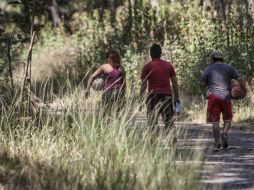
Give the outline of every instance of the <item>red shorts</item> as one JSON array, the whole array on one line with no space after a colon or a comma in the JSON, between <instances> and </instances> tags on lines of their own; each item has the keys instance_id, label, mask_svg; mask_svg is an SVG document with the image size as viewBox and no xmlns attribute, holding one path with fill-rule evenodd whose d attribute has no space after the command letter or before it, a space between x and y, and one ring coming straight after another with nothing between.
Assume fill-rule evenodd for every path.
<instances>
[{"instance_id":1,"label":"red shorts","mask_svg":"<svg viewBox=\"0 0 254 190\"><path fill-rule=\"evenodd\" d=\"M220 122L220 116L221 112L223 115L223 119L224 121L228 121L232 120L233 116L232 111L232 106L231 101L227 101L223 100L216 96L212 95L209 98L208 102L207 115L207 122Z\"/></svg>"}]
</instances>

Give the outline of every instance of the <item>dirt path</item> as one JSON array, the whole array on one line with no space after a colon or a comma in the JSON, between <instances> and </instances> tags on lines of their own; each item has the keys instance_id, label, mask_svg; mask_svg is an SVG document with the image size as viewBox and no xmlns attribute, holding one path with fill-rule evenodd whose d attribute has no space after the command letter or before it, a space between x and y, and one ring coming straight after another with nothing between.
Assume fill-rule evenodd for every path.
<instances>
[{"instance_id":1,"label":"dirt path","mask_svg":"<svg viewBox=\"0 0 254 190\"><path fill-rule=\"evenodd\" d=\"M229 143L230 147L227 149L223 149L219 151L215 151L210 149L213 145L214 139L213 141L212 131L211 127L206 125L195 125L191 124L185 125L178 123L177 125L184 129L185 127L186 131L184 136L180 134L178 144L178 148L198 148L205 152L206 157L205 158L204 168L202 172L202 179L203 189L254 189L254 132L246 132L238 130L231 130L229 138ZM188 138L184 138L185 135Z\"/></svg>"},{"instance_id":2,"label":"dirt path","mask_svg":"<svg viewBox=\"0 0 254 190\"><path fill-rule=\"evenodd\" d=\"M202 184L202 189L216 190L221 189L232 190L239 189L243 189L254 190L254 132L249 132L238 130L231 130L229 137L229 149L222 149L219 151L214 151L213 148L214 138L213 140L212 130L211 126L205 124L181 123L176 123L176 125L180 131L177 144L177 149L181 150L192 149L196 149L200 150L204 152L205 158L204 166L202 172L202 176L201 180ZM145 122L145 117L138 117L137 120Z\"/></svg>"}]
</instances>

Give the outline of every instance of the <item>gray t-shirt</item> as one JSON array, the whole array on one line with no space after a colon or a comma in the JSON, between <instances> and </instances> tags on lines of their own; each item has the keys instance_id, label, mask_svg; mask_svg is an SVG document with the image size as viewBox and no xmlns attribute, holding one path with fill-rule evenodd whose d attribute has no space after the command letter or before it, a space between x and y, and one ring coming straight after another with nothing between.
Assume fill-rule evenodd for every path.
<instances>
[{"instance_id":1,"label":"gray t-shirt","mask_svg":"<svg viewBox=\"0 0 254 190\"><path fill-rule=\"evenodd\" d=\"M232 79L238 80L240 76L236 69L230 65L225 64L221 62L213 64L212 64L207 67L204 71L201 77L201 82L205 82L207 84L209 93L214 95L224 100L230 100L231 96L230 93L231 83L231 79Z\"/></svg>"}]
</instances>

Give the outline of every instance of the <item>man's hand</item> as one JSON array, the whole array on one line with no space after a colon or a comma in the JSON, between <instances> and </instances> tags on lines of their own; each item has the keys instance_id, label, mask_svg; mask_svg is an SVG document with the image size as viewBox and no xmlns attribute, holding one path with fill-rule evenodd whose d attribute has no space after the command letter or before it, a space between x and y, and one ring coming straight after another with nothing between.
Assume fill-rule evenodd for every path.
<instances>
[{"instance_id":1,"label":"man's hand","mask_svg":"<svg viewBox=\"0 0 254 190\"><path fill-rule=\"evenodd\" d=\"M180 104L181 103L179 98L176 98L174 101L174 105L176 105L178 102Z\"/></svg>"},{"instance_id":2,"label":"man's hand","mask_svg":"<svg viewBox=\"0 0 254 190\"><path fill-rule=\"evenodd\" d=\"M180 103L179 94L179 87L176 76L175 76L171 78L171 80L173 87L175 95L174 104L175 105L177 104L175 103Z\"/></svg>"},{"instance_id":3,"label":"man's hand","mask_svg":"<svg viewBox=\"0 0 254 190\"><path fill-rule=\"evenodd\" d=\"M246 97L247 94L247 89L245 81L240 77L239 76L238 82L240 86L243 90L245 94Z\"/></svg>"}]
</instances>

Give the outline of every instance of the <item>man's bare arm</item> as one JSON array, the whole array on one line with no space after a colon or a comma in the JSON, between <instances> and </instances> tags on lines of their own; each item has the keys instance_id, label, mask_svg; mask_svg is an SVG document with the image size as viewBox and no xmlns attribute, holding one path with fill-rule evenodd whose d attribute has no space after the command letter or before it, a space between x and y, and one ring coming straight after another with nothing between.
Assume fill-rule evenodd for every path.
<instances>
[{"instance_id":1,"label":"man's bare arm","mask_svg":"<svg viewBox=\"0 0 254 190\"><path fill-rule=\"evenodd\" d=\"M175 100L176 102L180 102L179 93L179 87L176 76L175 76L171 78L172 83L174 92L175 94Z\"/></svg>"},{"instance_id":2,"label":"man's bare arm","mask_svg":"<svg viewBox=\"0 0 254 190\"><path fill-rule=\"evenodd\" d=\"M245 81L241 78L243 77L239 77L238 80L237 80L240 86L245 92L246 94L247 92L246 84Z\"/></svg>"}]
</instances>

